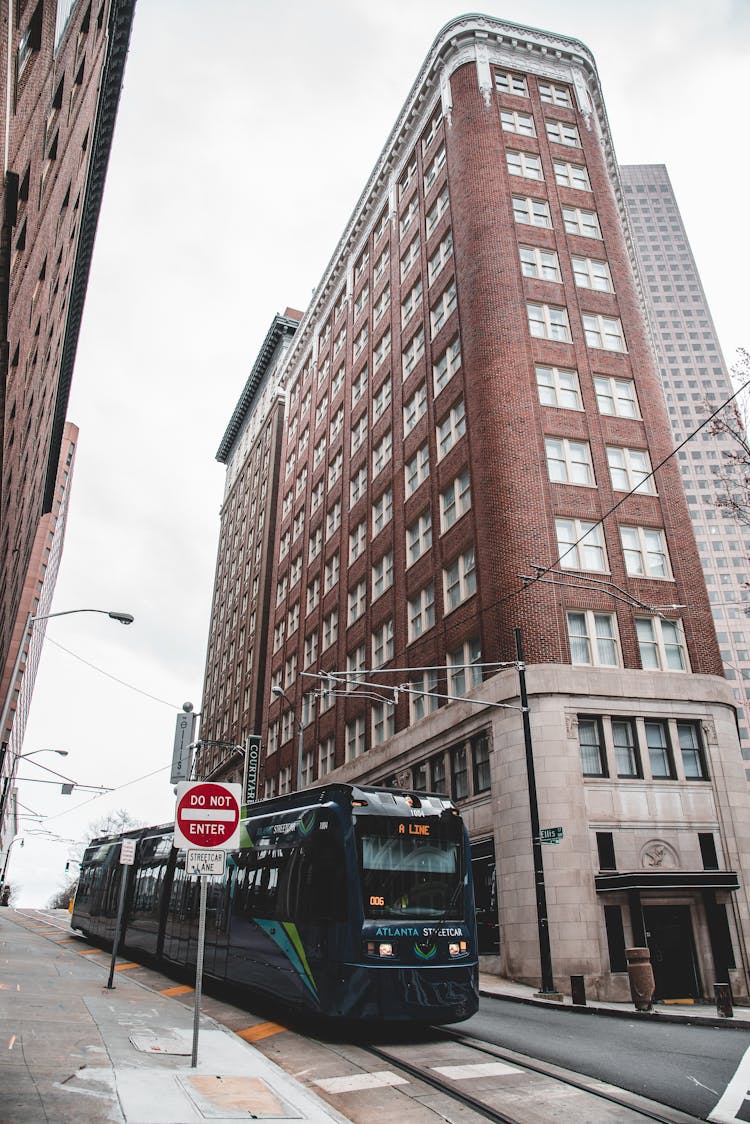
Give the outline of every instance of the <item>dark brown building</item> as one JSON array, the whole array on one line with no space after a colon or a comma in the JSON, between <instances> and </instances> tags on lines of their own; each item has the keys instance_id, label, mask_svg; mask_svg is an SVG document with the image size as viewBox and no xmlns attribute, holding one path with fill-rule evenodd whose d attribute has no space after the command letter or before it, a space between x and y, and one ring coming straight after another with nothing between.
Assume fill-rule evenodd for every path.
<instances>
[{"instance_id":1,"label":"dark brown building","mask_svg":"<svg viewBox=\"0 0 750 1124\"><path fill-rule=\"evenodd\" d=\"M259 584L210 652L210 698L237 692L239 632L266 613L266 680L245 683L257 705L252 729L224 705L226 741L262 733L264 794L286 793L298 785L356 778L449 792L461 807L476 849L483 911L499 916L499 968L516 978L539 979L528 789L514 629L522 629L541 824L562 826L564 844L544 849L553 961L560 984L579 972L601 996L627 996L623 948L653 939L655 950L681 932L675 979L659 978L661 995L711 993L711 982L728 974L746 992L747 891L741 873L750 861L746 787L738 750L732 693L726 684L658 376L634 280L619 180L594 60L580 41L471 15L451 22L434 42L326 271L263 397L246 398L246 425L279 433L276 387L285 400L269 546L275 552L269 598ZM232 535L220 547L220 573L239 582ZM275 490L276 458L252 485Z\"/></svg>"},{"instance_id":2,"label":"dark brown building","mask_svg":"<svg viewBox=\"0 0 750 1124\"><path fill-rule=\"evenodd\" d=\"M17 658L18 616L40 520L53 510L70 386L92 254L135 5L134 0L13 0L3 5L0 20L0 78L4 109L0 146L3 156L0 243L0 660L3 700L8 696L10 672Z\"/></svg>"}]
</instances>

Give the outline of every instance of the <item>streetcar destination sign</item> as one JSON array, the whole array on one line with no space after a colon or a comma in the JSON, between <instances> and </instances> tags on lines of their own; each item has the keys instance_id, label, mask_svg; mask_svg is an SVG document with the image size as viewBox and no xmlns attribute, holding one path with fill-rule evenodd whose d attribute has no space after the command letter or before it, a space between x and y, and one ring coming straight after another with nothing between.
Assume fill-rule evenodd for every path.
<instances>
[{"instance_id":1,"label":"streetcar destination sign","mask_svg":"<svg viewBox=\"0 0 750 1124\"><path fill-rule=\"evenodd\" d=\"M241 785L203 781L199 782L183 782L178 784L175 822L174 845L182 850L235 850L239 845Z\"/></svg>"},{"instance_id":2,"label":"streetcar destination sign","mask_svg":"<svg viewBox=\"0 0 750 1124\"><path fill-rule=\"evenodd\" d=\"M208 850L210 851L188 849L186 859L186 870L188 874L209 875L222 875L225 869L226 853L224 850Z\"/></svg>"}]
</instances>

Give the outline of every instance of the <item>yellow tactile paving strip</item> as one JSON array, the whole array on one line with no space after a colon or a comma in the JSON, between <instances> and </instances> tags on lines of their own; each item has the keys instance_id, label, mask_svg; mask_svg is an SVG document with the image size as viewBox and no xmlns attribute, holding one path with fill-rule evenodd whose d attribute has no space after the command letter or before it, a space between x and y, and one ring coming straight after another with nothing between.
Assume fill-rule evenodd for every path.
<instances>
[{"instance_id":1,"label":"yellow tactile paving strip","mask_svg":"<svg viewBox=\"0 0 750 1124\"><path fill-rule=\"evenodd\" d=\"M258 1024L236 1032L237 1036L248 1042L254 1042L283 1032L288 1029L284 1026L271 1022L267 1022Z\"/></svg>"},{"instance_id":2,"label":"yellow tactile paving strip","mask_svg":"<svg viewBox=\"0 0 750 1124\"><path fill-rule=\"evenodd\" d=\"M194 988L188 985L177 985L164 989L160 989L160 994L170 997L173 997L189 993L194 991Z\"/></svg>"}]
</instances>

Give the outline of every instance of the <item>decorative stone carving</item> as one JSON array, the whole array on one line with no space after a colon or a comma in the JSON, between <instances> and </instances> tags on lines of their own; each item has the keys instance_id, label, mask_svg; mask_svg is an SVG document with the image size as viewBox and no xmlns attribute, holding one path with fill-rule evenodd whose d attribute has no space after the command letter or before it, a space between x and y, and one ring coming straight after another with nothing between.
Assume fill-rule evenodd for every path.
<instances>
[{"instance_id":1,"label":"decorative stone carving","mask_svg":"<svg viewBox=\"0 0 750 1124\"><path fill-rule=\"evenodd\" d=\"M445 72L441 75L440 84L442 113L449 128L452 124L452 92L449 73Z\"/></svg>"},{"instance_id":2,"label":"decorative stone carving","mask_svg":"<svg viewBox=\"0 0 750 1124\"><path fill-rule=\"evenodd\" d=\"M662 840L654 839L646 843L641 851L641 866L645 869L674 869L680 866L676 851L671 845Z\"/></svg>"},{"instance_id":3,"label":"decorative stone carving","mask_svg":"<svg viewBox=\"0 0 750 1124\"><path fill-rule=\"evenodd\" d=\"M701 726L706 743L710 745L718 745L718 738L715 723L713 718L706 718L701 721Z\"/></svg>"},{"instance_id":4,"label":"decorative stone carving","mask_svg":"<svg viewBox=\"0 0 750 1124\"><path fill-rule=\"evenodd\" d=\"M484 101L486 108L491 108L492 100L493 83L489 60L489 55L487 46L483 43L477 43L475 48L476 50L476 59L478 82L479 89Z\"/></svg>"},{"instance_id":5,"label":"decorative stone carving","mask_svg":"<svg viewBox=\"0 0 750 1124\"><path fill-rule=\"evenodd\" d=\"M566 732L569 739L578 741L578 719L576 714L566 714L565 718L566 726Z\"/></svg>"}]
</instances>

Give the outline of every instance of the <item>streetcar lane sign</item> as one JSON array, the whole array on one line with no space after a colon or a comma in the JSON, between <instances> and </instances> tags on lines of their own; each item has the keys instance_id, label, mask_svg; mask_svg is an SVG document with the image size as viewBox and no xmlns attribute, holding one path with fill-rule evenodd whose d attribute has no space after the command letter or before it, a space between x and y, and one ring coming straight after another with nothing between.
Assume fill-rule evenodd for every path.
<instances>
[{"instance_id":1,"label":"streetcar lane sign","mask_svg":"<svg viewBox=\"0 0 750 1124\"><path fill-rule=\"evenodd\" d=\"M226 852L220 849L210 850L204 850L188 849L186 859L186 872L191 875L220 875L224 873L226 861Z\"/></svg>"}]
</instances>

